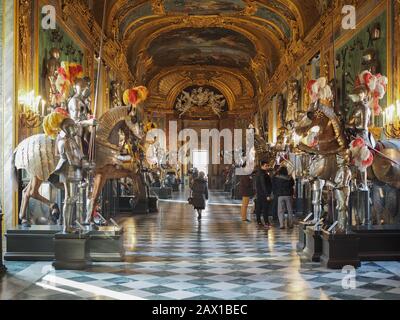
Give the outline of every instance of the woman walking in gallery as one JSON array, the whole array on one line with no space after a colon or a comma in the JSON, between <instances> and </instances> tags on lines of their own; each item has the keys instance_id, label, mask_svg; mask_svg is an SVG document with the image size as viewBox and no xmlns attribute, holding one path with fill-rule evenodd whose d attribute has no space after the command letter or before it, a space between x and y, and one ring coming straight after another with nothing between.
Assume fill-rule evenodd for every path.
<instances>
[{"instance_id":1,"label":"woman walking in gallery","mask_svg":"<svg viewBox=\"0 0 400 320\"><path fill-rule=\"evenodd\" d=\"M205 178L205 174L204 172L200 172L198 178L194 179L193 183L191 187L192 191L192 204L195 210L197 210L198 216L198 220L201 220L202 216L202 211L205 209L206 205L206 200L208 200L208 189L207 182Z\"/></svg>"},{"instance_id":2,"label":"woman walking in gallery","mask_svg":"<svg viewBox=\"0 0 400 320\"><path fill-rule=\"evenodd\" d=\"M245 222L250 222L247 215L248 206L249 206L250 199L254 197L253 176L252 174L248 174L250 175L245 175L241 176L240 181L240 189L242 197L241 216L242 221ZM246 165L245 163L243 167L247 166Z\"/></svg>"}]
</instances>

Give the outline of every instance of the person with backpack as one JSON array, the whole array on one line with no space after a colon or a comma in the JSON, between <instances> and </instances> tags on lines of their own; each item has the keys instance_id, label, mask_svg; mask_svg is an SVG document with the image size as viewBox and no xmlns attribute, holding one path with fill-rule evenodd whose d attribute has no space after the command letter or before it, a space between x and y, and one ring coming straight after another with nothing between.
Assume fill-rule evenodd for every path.
<instances>
[{"instance_id":1,"label":"person with backpack","mask_svg":"<svg viewBox=\"0 0 400 320\"><path fill-rule=\"evenodd\" d=\"M293 215L292 200L294 192L294 179L289 175L286 167L281 167L278 171L277 175L273 179L273 186L274 194L277 199L277 203L278 217L280 225L280 229L285 229L284 222L284 214L286 209L288 213L288 218L289 228L293 228Z\"/></svg>"}]
</instances>

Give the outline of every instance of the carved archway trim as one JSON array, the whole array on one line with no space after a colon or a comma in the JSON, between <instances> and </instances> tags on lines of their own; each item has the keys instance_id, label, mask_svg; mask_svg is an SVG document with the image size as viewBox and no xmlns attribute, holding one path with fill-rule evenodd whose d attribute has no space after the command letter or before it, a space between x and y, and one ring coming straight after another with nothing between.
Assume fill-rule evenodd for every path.
<instances>
[{"instance_id":1,"label":"carved archway trim","mask_svg":"<svg viewBox=\"0 0 400 320\"><path fill-rule=\"evenodd\" d=\"M302 13L297 4L293 3L293 1L285 0L276 0L281 4L287 8L294 16L298 24L301 35L304 35L305 31L305 20L307 15ZM107 33L111 34L113 25L115 20L119 13L123 10L126 5L133 4L128 0L119 0L114 3L111 7L110 12L107 18L108 24ZM280 17L290 26L290 17L288 17L282 12L278 9L267 3L263 1L253 1L257 7L264 7L276 14ZM146 3L148 1L137 1L131 9L124 12L124 16L128 15L130 11ZM237 17L243 15L242 13L232 14L231 17ZM249 13L248 17L250 18L255 17ZM185 14L173 14L176 16L181 16ZM154 13L158 17L162 16L161 15ZM269 20L264 19L265 22Z\"/></svg>"},{"instance_id":2,"label":"carved archway trim","mask_svg":"<svg viewBox=\"0 0 400 320\"><path fill-rule=\"evenodd\" d=\"M189 87L194 86L205 86L205 85L213 87L220 91L223 94L227 101L228 107L229 112L232 110L236 100L235 96L231 89L224 83L220 81L216 80L210 80L202 82L203 81L192 81L188 79L177 83L175 87L171 90L166 100L166 103L169 109L173 109L176 101L178 97L182 92L184 90Z\"/></svg>"},{"instance_id":3,"label":"carved archway trim","mask_svg":"<svg viewBox=\"0 0 400 320\"><path fill-rule=\"evenodd\" d=\"M270 30L246 19L242 18L236 18L221 16L175 16L163 18L157 20L157 31L153 32L148 36L143 39L138 51L145 48L148 48L151 42L163 34L174 30L191 27L192 28L198 28L217 27L232 30L242 34L252 42L257 51L266 52L265 48L260 43L260 39L252 33L236 23L240 23L263 33L266 38L270 40L274 47L279 50L283 47L284 36L280 31L279 34L283 36L280 38ZM131 44L139 38L141 34L145 34L147 29L154 28L155 24L145 24L130 32L131 27L136 23L134 23L128 27L122 38L123 38L124 47L129 48ZM165 27L161 25L165 23Z\"/></svg>"}]
</instances>

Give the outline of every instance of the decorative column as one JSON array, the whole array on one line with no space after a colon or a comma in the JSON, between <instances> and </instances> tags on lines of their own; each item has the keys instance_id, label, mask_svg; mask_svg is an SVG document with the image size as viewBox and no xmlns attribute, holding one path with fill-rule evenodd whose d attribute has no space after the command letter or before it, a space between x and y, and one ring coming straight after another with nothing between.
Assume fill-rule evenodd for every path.
<instances>
[{"instance_id":1,"label":"decorative column","mask_svg":"<svg viewBox=\"0 0 400 320\"><path fill-rule=\"evenodd\" d=\"M13 185L9 182L13 180L13 169L10 165L13 152L16 142L15 138L17 133L17 116L18 114L16 106L16 88L15 83L16 78L15 39L16 35L15 30L15 24L16 20L15 11L16 1L11 1L1 0L0 6L2 25L2 35L4 35L3 41L0 45L0 142L0 197L4 214L4 228L10 228L17 222L15 217L17 212Z\"/></svg>"},{"instance_id":2,"label":"decorative column","mask_svg":"<svg viewBox=\"0 0 400 320\"><path fill-rule=\"evenodd\" d=\"M6 271L6 269L3 263L3 252L2 248L3 248L2 244L3 234L2 230L3 220L3 214L1 212L1 207L0 210L0 275Z\"/></svg>"},{"instance_id":3,"label":"decorative column","mask_svg":"<svg viewBox=\"0 0 400 320\"><path fill-rule=\"evenodd\" d=\"M395 21L393 33L395 35L393 38L394 42L393 47L394 45L394 52L393 73L392 75L393 77L394 93L393 100L400 100L400 40L398 36L400 32L400 0L396 0L394 4L394 21Z\"/></svg>"}]
</instances>

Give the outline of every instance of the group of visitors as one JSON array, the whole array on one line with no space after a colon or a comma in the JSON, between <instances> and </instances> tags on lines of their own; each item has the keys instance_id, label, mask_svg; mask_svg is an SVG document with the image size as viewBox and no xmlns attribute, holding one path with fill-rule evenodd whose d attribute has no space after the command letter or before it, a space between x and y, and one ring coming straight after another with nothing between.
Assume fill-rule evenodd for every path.
<instances>
[{"instance_id":1,"label":"group of visitors","mask_svg":"<svg viewBox=\"0 0 400 320\"><path fill-rule=\"evenodd\" d=\"M280 229L285 229L285 222L284 215L286 210L288 213L288 227L293 229L293 210L292 201L294 193L294 182L293 177L289 176L287 168L282 166L274 173L268 171L269 165L267 161L261 161L260 167L254 174L242 176L240 181L242 197L242 204L241 213L242 221L249 222L247 214L250 199L256 196L255 205L255 210L257 222L259 226L263 226L268 230L271 226L271 214L274 207L274 200L276 201L277 213L280 225ZM261 218L263 218L263 223Z\"/></svg>"},{"instance_id":2,"label":"group of visitors","mask_svg":"<svg viewBox=\"0 0 400 320\"><path fill-rule=\"evenodd\" d=\"M285 224L284 213L288 212L288 227L293 229L293 208L292 204L294 192L294 180L288 173L287 168L283 166L279 167L275 172L269 172L269 163L266 161L261 161L259 169L252 174L241 176L240 187L242 196L241 217L243 222L250 222L247 213L250 201L255 195L255 212L258 225L267 229L271 228L272 212L276 206L280 229L285 229ZM208 200L208 189L206 177L204 171L195 176L190 185L191 191L191 195L189 201L197 212L199 221L202 217L202 212L206 206L206 200ZM274 200L276 205L274 207Z\"/></svg>"}]
</instances>

